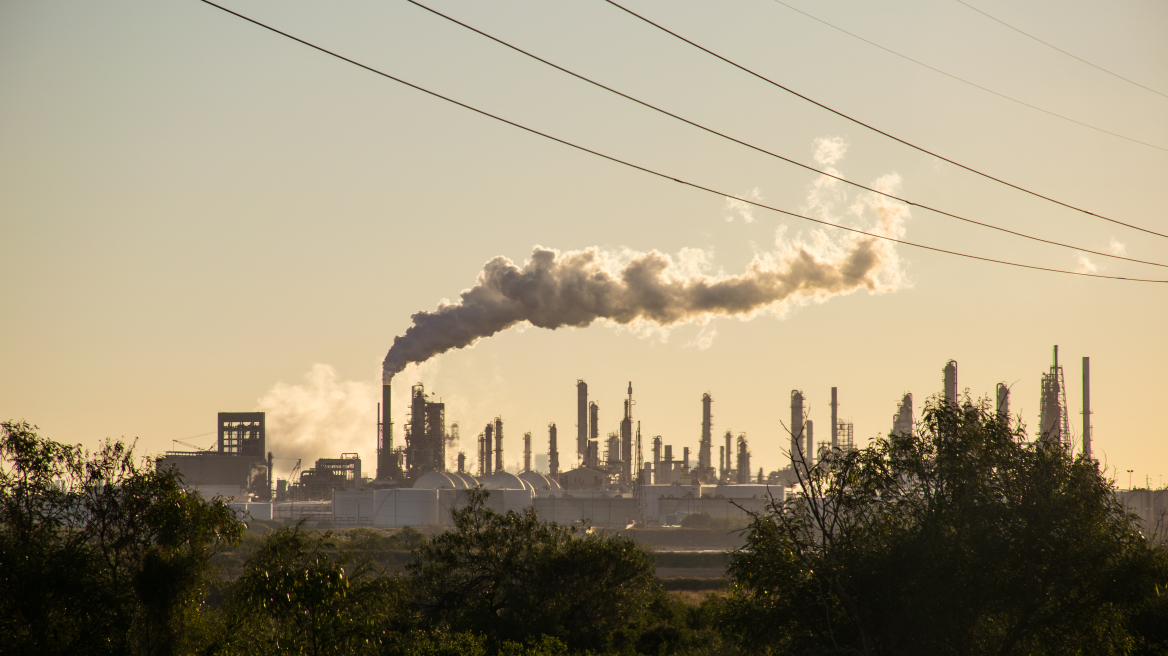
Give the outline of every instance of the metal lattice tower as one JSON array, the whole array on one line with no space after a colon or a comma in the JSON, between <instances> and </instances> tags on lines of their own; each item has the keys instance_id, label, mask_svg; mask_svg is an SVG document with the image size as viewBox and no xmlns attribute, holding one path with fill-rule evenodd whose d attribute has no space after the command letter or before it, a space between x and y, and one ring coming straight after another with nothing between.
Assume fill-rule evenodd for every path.
<instances>
[{"instance_id":1,"label":"metal lattice tower","mask_svg":"<svg viewBox=\"0 0 1168 656\"><path fill-rule=\"evenodd\" d=\"M1058 345L1053 347L1053 361L1050 370L1042 375L1040 405L1040 440L1050 444L1058 444L1065 447L1070 445L1071 433L1065 391L1066 387L1063 369L1058 361Z\"/></svg>"}]
</instances>

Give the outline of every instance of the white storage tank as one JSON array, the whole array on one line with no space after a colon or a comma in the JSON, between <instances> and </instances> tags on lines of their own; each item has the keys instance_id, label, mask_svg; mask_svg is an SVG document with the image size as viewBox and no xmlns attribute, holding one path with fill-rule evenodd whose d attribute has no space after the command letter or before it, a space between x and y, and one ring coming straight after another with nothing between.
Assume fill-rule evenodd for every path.
<instances>
[{"instance_id":1,"label":"white storage tank","mask_svg":"<svg viewBox=\"0 0 1168 656\"><path fill-rule=\"evenodd\" d=\"M440 523L439 500L439 489L394 488L375 491L374 526L385 527L420 526Z\"/></svg>"}]
</instances>

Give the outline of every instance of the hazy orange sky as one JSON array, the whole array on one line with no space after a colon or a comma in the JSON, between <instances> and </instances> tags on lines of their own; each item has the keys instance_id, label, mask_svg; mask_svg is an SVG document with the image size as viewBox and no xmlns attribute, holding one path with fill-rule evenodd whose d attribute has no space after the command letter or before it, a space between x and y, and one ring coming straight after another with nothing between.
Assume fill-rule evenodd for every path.
<instances>
[{"instance_id":1,"label":"hazy orange sky","mask_svg":"<svg viewBox=\"0 0 1168 656\"><path fill-rule=\"evenodd\" d=\"M617 259L654 249L708 276L740 274L758 257L803 243L828 248L844 236L764 209L742 211L720 198L627 169L468 112L321 54L193 0L52 3L0 1L0 304L0 417L33 421L51 438L93 446L102 438L125 436L152 454L174 447L173 438L210 445L217 411L267 410L276 457L313 459L356 450L373 469L380 362L412 316L473 285L485 262L501 255L521 265L537 245L567 253L595 247ZM999 380L1013 385L1012 410L1037 425L1039 380L1057 343L1066 365L1071 424L1080 430L1080 357L1091 356L1095 454L1126 481L1159 485L1168 469L1168 433L1160 405L1168 392L1168 285L1099 280L1011 268L898 246L888 287L786 306L747 320L725 318L671 328L513 329L403 372L395 381L398 444L408 385L419 379L444 400L473 461L474 434L496 414L505 418L507 463L517 463L525 430L543 453L548 421L560 428L561 463L572 463L576 379L587 380L605 431L616 430L626 384L632 379L643 435L697 451L703 391L714 396L714 434L747 432L756 469L780 467L791 389L804 390L819 439L828 439L829 388L840 389L841 417L853 421L860 441L888 430L900 394L911 390L918 406L939 389L945 360L959 361L959 384L975 397L990 394ZM1168 100L1059 53L951 1L789 3L915 59L1044 109L1163 148L1141 145L1055 118L954 81L823 26L773 1L630 2L630 7L813 98L943 155L1062 201L1153 230L1168 232ZM432 6L571 69L752 143L866 184L898 182L902 196L958 214L1086 248L1168 263L1168 240L1097 220L972 175L814 108L595 0L584 2L435 2ZM875 224L869 196L679 124L543 66L404 2L321 3L248 0L227 6L340 53L537 129L717 189L852 225ZM1168 6L1154 1L979 2L977 7L1099 66L1168 94ZM1168 269L1124 263L1012 238L913 208L903 219L905 239L988 257L1116 275L1168 279Z\"/></svg>"}]
</instances>

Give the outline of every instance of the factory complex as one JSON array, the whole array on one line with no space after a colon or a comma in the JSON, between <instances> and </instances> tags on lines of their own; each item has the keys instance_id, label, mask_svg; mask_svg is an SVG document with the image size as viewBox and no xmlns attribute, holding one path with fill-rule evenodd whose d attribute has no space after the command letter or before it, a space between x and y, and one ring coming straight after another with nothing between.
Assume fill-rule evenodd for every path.
<instances>
[{"instance_id":1,"label":"factory complex","mask_svg":"<svg viewBox=\"0 0 1168 656\"><path fill-rule=\"evenodd\" d=\"M265 519L309 519L344 526L390 527L450 524L451 510L467 504L469 489L489 490L488 505L501 512L533 509L541 519L558 523L610 527L678 525L687 515L701 513L714 517L742 517L763 510L770 499L780 501L797 480L790 462L769 472L752 463L747 435L725 431L714 462L713 397L707 392L700 397L702 421L694 462L689 445L677 452L658 435L644 440L640 421L634 419L633 384L628 386L618 430L601 436L598 404L590 398L586 381L576 381L577 420L572 468L562 470L557 424L547 424L547 454L542 473L532 467L532 432L522 434L523 466L515 473L504 470L504 420L496 416L477 433L473 462L465 452L449 453L459 441L459 423L446 423L445 404L432 400L420 383L411 387L409 415L403 429L403 444L395 445L390 411L391 377L385 377L378 411L375 476L362 475L362 460L356 452L319 460L303 471L298 461L288 479L272 480L274 453L268 450L264 412L218 413L217 449L169 452L157 460L158 468L178 468L186 484L206 496L223 496L253 517ZM1082 430L1075 436L1069 418L1065 378L1056 345L1051 368L1041 376L1039 440L1072 448L1078 443L1084 458L1091 460L1090 389L1089 358L1082 359ZM856 449L853 423L838 418L838 388L832 387L828 439L816 441L814 422L806 417L804 392L791 390L788 454L811 465L833 451ZM1168 497L1137 490L1122 493L1132 510L1151 519L1168 505ZM914 425L913 395L905 392L893 413L890 435L911 433ZM942 394L950 404L958 403L957 362L949 360L942 369ZM1010 419L1010 387L999 382L993 400L998 416Z\"/></svg>"}]
</instances>

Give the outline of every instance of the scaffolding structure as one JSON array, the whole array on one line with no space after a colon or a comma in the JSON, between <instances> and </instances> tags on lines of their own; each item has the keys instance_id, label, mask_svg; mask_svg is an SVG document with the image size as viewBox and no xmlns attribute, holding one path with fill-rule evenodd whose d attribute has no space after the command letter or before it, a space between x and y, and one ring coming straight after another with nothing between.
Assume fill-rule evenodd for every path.
<instances>
[{"instance_id":1,"label":"scaffolding structure","mask_svg":"<svg viewBox=\"0 0 1168 656\"><path fill-rule=\"evenodd\" d=\"M1040 403L1040 432L1039 439L1042 443L1070 447L1071 433L1065 391L1066 387L1063 369L1058 360L1058 345L1053 347L1053 362L1048 372L1042 375Z\"/></svg>"}]
</instances>

